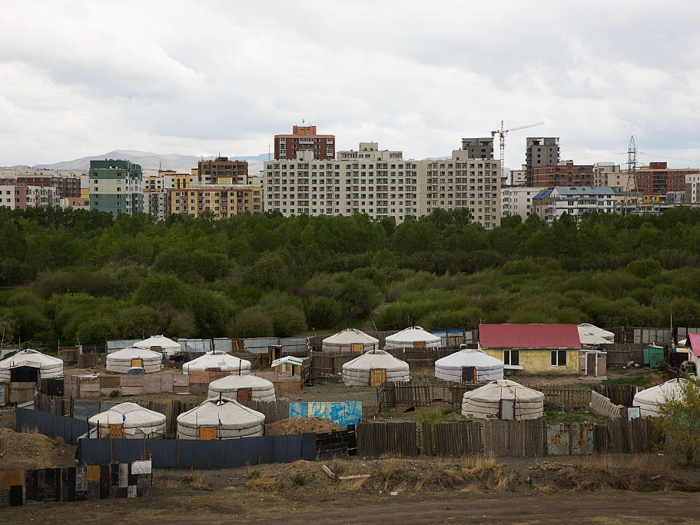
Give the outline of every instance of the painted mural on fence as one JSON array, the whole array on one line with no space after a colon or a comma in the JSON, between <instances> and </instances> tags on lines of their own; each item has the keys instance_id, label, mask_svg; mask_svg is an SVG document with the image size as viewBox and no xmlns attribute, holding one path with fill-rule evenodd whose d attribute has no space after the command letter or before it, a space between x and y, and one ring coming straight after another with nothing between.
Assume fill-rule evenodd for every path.
<instances>
[{"instance_id":1,"label":"painted mural on fence","mask_svg":"<svg viewBox=\"0 0 700 525\"><path fill-rule=\"evenodd\" d=\"M327 419L337 423L344 428L351 424L357 424L362 418L362 402L358 401L346 401L344 402L294 402L290 403L290 417L315 417Z\"/></svg>"}]
</instances>

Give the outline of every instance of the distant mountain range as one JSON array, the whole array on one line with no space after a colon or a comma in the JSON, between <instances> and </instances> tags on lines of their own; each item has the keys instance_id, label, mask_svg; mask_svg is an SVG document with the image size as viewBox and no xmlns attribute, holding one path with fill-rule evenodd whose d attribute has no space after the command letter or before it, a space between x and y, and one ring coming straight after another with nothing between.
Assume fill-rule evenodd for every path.
<instances>
[{"instance_id":1,"label":"distant mountain range","mask_svg":"<svg viewBox=\"0 0 700 525\"><path fill-rule=\"evenodd\" d=\"M189 173L192 168L196 168L200 160L213 160L215 156L203 157L188 155L173 154L163 155L155 153L130 150L116 150L100 155L92 156L50 164L40 164L33 167L37 168L82 171L88 171L91 160L101 160L108 159L129 160L140 165L144 171L173 170L182 173ZM263 163L268 160L268 153L255 156L229 156L230 159L249 161L249 173L256 176L263 167Z\"/></svg>"}]
</instances>

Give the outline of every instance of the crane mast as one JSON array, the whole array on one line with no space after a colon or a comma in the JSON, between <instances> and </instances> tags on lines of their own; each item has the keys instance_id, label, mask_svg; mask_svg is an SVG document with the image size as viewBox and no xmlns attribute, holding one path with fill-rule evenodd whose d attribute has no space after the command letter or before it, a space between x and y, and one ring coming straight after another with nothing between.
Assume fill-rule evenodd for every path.
<instances>
[{"instance_id":1,"label":"crane mast","mask_svg":"<svg viewBox=\"0 0 700 525\"><path fill-rule=\"evenodd\" d=\"M491 132L492 137L499 136L500 155L501 175L501 181L505 176L504 156L505 152L505 135L510 132L529 128L545 124L544 121L508 129L504 129L504 122L502 119L501 123L500 130L496 130Z\"/></svg>"}]
</instances>

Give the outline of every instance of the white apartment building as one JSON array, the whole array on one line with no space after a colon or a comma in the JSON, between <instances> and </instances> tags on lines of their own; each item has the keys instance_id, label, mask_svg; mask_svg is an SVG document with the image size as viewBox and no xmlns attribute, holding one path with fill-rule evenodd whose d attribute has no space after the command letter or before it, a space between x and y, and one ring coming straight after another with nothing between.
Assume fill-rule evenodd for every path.
<instances>
[{"instance_id":1,"label":"white apartment building","mask_svg":"<svg viewBox=\"0 0 700 525\"><path fill-rule=\"evenodd\" d=\"M470 210L473 221L481 223L487 230L500 225L501 213L500 191L501 187L500 161L488 159L477 159L469 158L469 152L464 150L454 150L450 160L436 160L418 161L420 195L425 195L425 213L429 214L435 209L440 208L449 211L466 208Z\"/></svg>"},{"instance_id":2,"label":"white apartment building","mask_svg":"<svg viewBox=\"0 0 700 525\"><path fill-rule=\"evenodd\" d=\"M700 180L700 174L687 174L685 177L685 184L686 188L685 193L685 204L695 204L699 202L700 194L699 190Z\"/></svg>"},{"instance_id":3,"label":"white apartment building","mask_svg":"<svg viewBox=\"0 0 700 525\"><path fill-rule=\"evenodd\" d=\"M313 216L366 214L375 219L392 217L400 223L407 215L422 216L437 208L448 210L468 207L474 219L490 229L500 224L500 162L492 160L468 159L468 151L456 150L450 160L404 160L401 151L380 150L376 142L360 143L358 150L338 151L336 160L313 160L313 154L303 151L298 152L296 160L277 160L265 162L264 179L265 211L279 211L285 216L308 214Z\"/></svg>"},{"instance_id":4,"label":"white apartment building","mask_svg":"<svg viewBox=\"0 0 700 525\"><path fill-rule=\"evenodd\" d=\"M541 188L528 187L524 186L503 186L501 189L501 217L520 215L524 221L532 212L532 198L540 192Z\"/></svg>"},{"instance_id":5,"label":"white apartment building","mask_svg":"<svg viewBox=\"0 0 700 525\"><path fill-rule=\"evenodd\" d=\"M603 186L620 189L617 191L635 191L636 188L633 177L631 181L628 171L621 171L620 165L610 162L603 162L594 164L594 186ZM632 183L628 189L628 182Z\"/></svg>"},{"instance_id":6,"label":"white apartment building","mask_svg":"<svg viewBox=\"0 0 700 525\"><path fill-rule=\"evenodd\" d=\"M313 216L324 215L339 215L350 216L356 213L366 214L373 218L393 217L398 221L403 221L406 215L420 216L424 211L419 207L418 190L418 163L414 161L403 161L401 152L379 150L377 143L360 143L359 151L337 151L337 160L314 160L313 152L299 151L295 160L277 160L265 162L264 190L265 200L264 211L279 211L285 216L308 214Z\"/></svg>"},{"instance_id":7,"label":"white apartment building","mask_svg":"<svg viewBox=\"0 0 700 525\"><path fill-rule=\"evenodd\" d=\"M12 183L0 184L0 207L12 209L45 208L49 207L60 208L60 195L57 189L53 187L29 186L31 185Z\"/></svg>"},{"instance_id":8,"label":"white apartment building","mask_svg":"<svg viewBox=\"0 0 700 525\"><path fill-rule=\"evenodd\" d=\"M550 225L554 219L558 219L565 213L572 217L577 218L588 212L612 213L616 212L616 192L610 187L583 186L577 187L567 187L557 186L552 190L544 190L540 192L544 198L538 194L534 199L533 213L536 213Z\"/></svg>"}]
</instances>

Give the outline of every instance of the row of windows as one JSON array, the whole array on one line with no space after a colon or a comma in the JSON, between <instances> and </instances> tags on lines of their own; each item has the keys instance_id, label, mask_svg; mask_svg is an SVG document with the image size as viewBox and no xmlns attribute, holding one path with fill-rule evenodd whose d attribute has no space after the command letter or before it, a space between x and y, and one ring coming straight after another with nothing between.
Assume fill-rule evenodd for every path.
<instances>
[{"instance_id":1,"label":"row of windows","mask_svg":"<svg viewBox=\"0 0 700 525\"><path fill-rule=\"evenodd\" d=\"M567 350L552 350L550 353L550 366L556 367L557 366L563 367L567 366ZM520 350L503 350L503 361L505 365L520 366Z\"/></svg>"}]
</instances>

